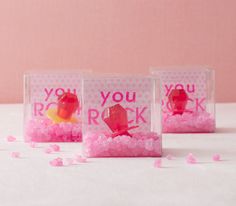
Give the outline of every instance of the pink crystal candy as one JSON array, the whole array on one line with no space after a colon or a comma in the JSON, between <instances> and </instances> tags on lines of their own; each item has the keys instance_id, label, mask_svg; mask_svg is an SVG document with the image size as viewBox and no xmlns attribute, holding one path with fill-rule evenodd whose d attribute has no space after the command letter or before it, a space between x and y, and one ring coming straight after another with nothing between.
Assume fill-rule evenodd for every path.
<instances>
[{"instance_id":1,"label":"pink crystal candy","mask_svg":"<svg viewBox=\"0 0 236 206\"><path fill-rule=\"evenodd\" d=\"M50 148L45 148L44 152L48 154L52 153L52 149Z\"/></svg>"},{"instance_id":2,"label":"pink crystal candy","mask_svg":"<svg viewBox=\"0 0 236 206\"><path fill-rule=\"evenodd\" d=\"M168 154L166 157L166 159L171 160L173 159L172 155Z\"/></svg>"},{"instance_id":3,"label":"pink crystal candy","mask_svg":"<svg viewBox=\"0 0 236 206\"><path fill-rule=\"evenodd\" d=\"M161 151L160 148L161 148L160 137L156 134L149 132L142 132L132 134L132 137L123 135L114 137L106 135L100 133L96 133L96 139L94 134L87 133L84 139L84 143L86 144L86 155L90 157L95 157L100 156L104 157L113 156L117 157L140 156L160 156Z\"/></svg>"},{"instance_id":4,"label":"pink crystal candy","mask_svg":"<svg viewBox=\"0 0 236 206\"><path fill-rule=\"evenodd\" d=\"M201 112L196 112L188 113L186 112L181 115L163 114L163 122L162 120L163 126L163 132L209 132L213 132L215 128L215 121L213 117L211 117L209 113L205 111Z\"/></svg>"},{"instance_id":5,"label":"pink crystal candy","mask_svg":"<svg viewBox=\"0 0 236 206\"><path fill-rule=\"evenodd\" d=\"M160 159L156 159L154 163L154 167L159 168L161 168L162 162L162 160Z\"/></svg>"},{"instance_id":6,"label":"pink crystal candy","mask_svg":"<svg viewBox=\"0 0 236 206\"><path fill-rule=\"evenodd\" d=\"M18 152L12 152L11 155L12 158L19 158L20 157L20 153Z\"/></svg>"},{"instance_id":7,"label":"pink crystal candy","mask_svg":"<svg viewBox=\"0 0 236 206\"><path fill-rule=\"evenodd\" d=\"M60 157L56 158L49 162L51 166L58 167L63 166L63 162L62 158L58 158Z\"/></svg>"},{"instance_id":8,"label":"pink crystal candy","mask_svg":"<svg viewBox=\"0 0 236 206\"><path fill-rule=\"evenodd\" d=\"M75 127L74 130L71 123L61 123L61 125L60 125L64 132L65 133L67 133L71 131L71 132L75 132L73 131L77 129Z\"/></svg>"},{"instance_id":9,"label":"pink crystal candy","mask_svg":"<svg viewBox=\"0 0 236 206\"><path fill-rule=\"evenodd\" d=\"M221 159L220 155L218 154L214 154L212 157L213 161L220 161Z\"/></svg>"},{"instance_id":10,"label":"pink crystal candy","mask_svg":"<svg viewBox=\"0 0 236 206\"><path fill-rule=\"evenodd\" d=\"M26 127L26 135L28 140L36 142L77 142L82 140L82 129L80 124L74 123L67 123L63 122L56 124L54 124L51 120L44 118L37 118L27 122Z\"/></svg>"},{"instance_id":11,"label":"pink crystal candy","mask_svg":"<svg viewBox=\"0 0 236 206\"><path fill-rule=\"evenodd\" d=\"M50 147L53 151L58 152L60 151L60 146L56 144L52 144L51 146L50 144Z\"/></svg>"},{"instance_id":12,"label":"pink crystal candy","mask_svg":"<svg viewBox=\"0 0 236 206\"><path fill-rule=\"evenodd\" d=\"M133 129L139 127L137 126L128 127L128 118L126 109L121 106L120 104L117 104L115 105L105 109L104 111L103 120L111 130L113 132L112 136L113 138L119 135L126 135L131 137L133 135L129 134L128 130Z\"/></svg>"},{"instance_id":13,"label":"pink crystal candy","mask_svg":"<svg viewBox=\"0 0 236 206\"><path fill-rule=\"evenodd\" d=\"M16 141L16 138L12 136L8 136L7 139L8 142L12 142Z\"/></svg>"},{"instance_id":14,"label":"pink crystal candy","mask_svg":"<svg viewBox=\"0 0 236 206\"><path fill-rule=\"evenodd\" d=\"M196 159L193 155L192 153L189 153L187 157L186 158L186 162L189 164L195 164L196 163Z\"/></svg>"}]
</instances>

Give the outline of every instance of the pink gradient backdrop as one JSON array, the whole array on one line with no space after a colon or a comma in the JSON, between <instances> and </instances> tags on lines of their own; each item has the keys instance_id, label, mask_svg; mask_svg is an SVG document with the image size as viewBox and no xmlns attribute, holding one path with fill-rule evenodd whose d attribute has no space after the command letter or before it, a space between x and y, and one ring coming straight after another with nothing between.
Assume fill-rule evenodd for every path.
<instances>
[{"instance_id":1,"label":"pink gradient backdrop","mask_svg":"<svg viewBox=\"0 0 236 206\"><path fill-rule=\"evenodd\" d=\"M236 0L231 0L0 0L0 66L1 70L0 81L0 103L22 102L22 75L25 70L34 69L38 70L75 68L92 69L100 72L147 73L149 66L170 65L208 65L216 68L216 77L217 101L236 101L236 68Z\"/></svg>"}]
</instances>

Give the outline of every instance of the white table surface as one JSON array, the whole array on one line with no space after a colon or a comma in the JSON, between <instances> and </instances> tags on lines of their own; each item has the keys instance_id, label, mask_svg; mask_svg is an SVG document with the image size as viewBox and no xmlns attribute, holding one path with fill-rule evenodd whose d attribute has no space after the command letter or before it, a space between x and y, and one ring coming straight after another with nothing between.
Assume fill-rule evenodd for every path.
<instances>
[{"instance_id":1,"label":"white table surface","mask_svg":"<svg viewBox=\"0 0 236 206\"><path fill-rule=\"evenodd\" d=\"M217 110L217 132L213 134L175 134L163 135L164 156L171 153L175 158L172 160L162 159L163 168L158 169L153 167L154 158L109 158L89 159L88 163L65 167L53 167L49 166L49 161L54 158L59 157L73 157L75 153L79 153L81 150L81 143L61 143L62 152L55 154L46 154L42 151L50 144L38 144L39 148L33 149L23 142L22 131L23 121L23 112L22 105L0 105L0 206L33 206L37 205L42 206L84 206L88 205L99 206L133 206L145 205L150 206L164 205L199 206L236 206L236 104L218 104L216 108ZM196 156L198 163L194 165L185 164L185 156L191 152ZM19 159L13 159L10 155L12 151L20 151L23 157ZM221 154L223 161L217 162L213 162L211 158L214 153ZM6 136L11 134L17 137L17 141L13 143L6 142Z\"/></svg>"}]
</instances>

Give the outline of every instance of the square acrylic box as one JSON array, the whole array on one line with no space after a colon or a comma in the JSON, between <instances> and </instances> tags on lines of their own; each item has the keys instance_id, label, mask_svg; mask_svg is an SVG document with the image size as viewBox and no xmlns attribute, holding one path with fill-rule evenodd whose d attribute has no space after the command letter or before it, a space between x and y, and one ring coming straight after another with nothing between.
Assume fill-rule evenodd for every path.
<instances>
[{"instance_id":1,"label":"square acrylic box","mask_svg":"<svg viewBox=\"0 0 236 206\"><path fill-rule=\"evenodd\" d=\"M56 72L29 72L24 75L24 133L25 141L30 142L30 141L37 142L78 142L82 140L81 113L81 89L83 72L73 71L60 71Z\"/></svg>"},{"instance_id":2,"label":"square acrylic box","mask_svg":"<svg viewBox=\"0 0 236 206\"><path fill-rule=\"evenodd\" d=\"M83 115L84 119L83 130L83 134L84 152L87 157L134 157L157 156L161 156L161 125L160 114L159 81L155 78L151 77L131 76L106 76L100 77L90 77L83 80Z\"/></svg>"},{"instance_id":3,"label":"square acrylic box","mask_svg":"<svg viewBox=\"0 0 236 206\"><path fill-rule=\"evenodd\" d=\"M169 67L164 68L156 69L152 69L152 74L159 77L161 82L162 111L162 131L165 133L184 133L207 132L215 132L215 113L214 90L214 71L204 67L181 67L177 68Z\"/></svg>"}]
</instances>

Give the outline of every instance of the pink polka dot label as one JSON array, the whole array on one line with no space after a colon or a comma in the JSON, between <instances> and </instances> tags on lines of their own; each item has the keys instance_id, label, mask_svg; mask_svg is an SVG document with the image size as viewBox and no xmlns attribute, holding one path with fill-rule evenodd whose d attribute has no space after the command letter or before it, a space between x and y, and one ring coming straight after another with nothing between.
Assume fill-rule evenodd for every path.
<instances>
[{"instance_id":1,"label":"pink polka dot label","mask_svg":"<svg viewBox=\"0 0 236 206\"><path fill-rule=\"evenodd\" d=\"M84 79L83 87L83 100L84 134L85 152L88 157L111 156L161 156L161 146L160 117L158 114L158 108L160 111L160 105L157 101L156 85L156 79L151 77L111 76L92 78Z\"/></svg>"},{"instance_id":2,"label":"pink polka dot label","mask_svg":"<svg viewBox=\"0 0 236 206\"><path fill-rule=\"evenodd\" d=\"M185 68L174 68L170 67L172 68L168 68L157 70L153 70L153 74L160 77L161 81L161 90L162 108L163 132L214 132L215 128L214 94L214 71L206 68L201 67Z\"/></svg>"},{"instance_id":3,"label":"pink polka dot label","mask_svg":"<svg viewBox=\"0 0 236 206\"><path fill-rule=\"evenodd\" d=\"M25 132L24 136L26 141L39 142L76 142L82 140L81 117L81 91L83 72L60 72L46 72L42 73L32 72L25 74L25 98L24 105L25 127ZM66 100L70 101L73 97L75 102L75 111L70 109L71 105L66 104ZM59 113L59 103L61 97L60 116Z\"/></svg>"},{"instance_id":4,"label":"pink polka dot label","mask_svg":"<svg viewBox=\"0 0 236 206\"><path fill-rule=\"evenodd\" d=\"M26 81L28 90L26 90L26 95L29 97L26 97L31 105L31 115L36 117L40 116L44 116L45 112L50 108L56 106L58 97L59 97L66 92L70 92L78 96L81 96L81 86L82 78L81 74L77 73L56 73L48 73L32 74L26 75ZM79 109L78 112L79 114Z\"/></svg>"}]
</instances>

